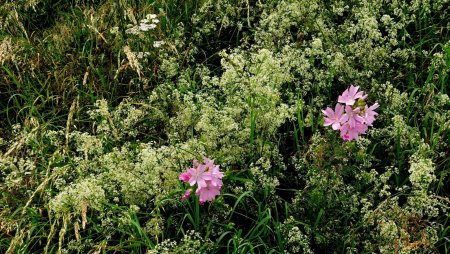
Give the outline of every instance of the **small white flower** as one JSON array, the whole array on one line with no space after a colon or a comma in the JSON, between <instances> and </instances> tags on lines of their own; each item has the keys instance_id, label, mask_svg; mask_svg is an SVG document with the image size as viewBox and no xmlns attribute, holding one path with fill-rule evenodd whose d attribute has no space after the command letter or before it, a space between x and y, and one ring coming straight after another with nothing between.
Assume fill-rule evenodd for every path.
<instances>
[{"instance_id":1,"label":"small white flower","mask_svg":"<svg viewBox=\"0 0 450 254\"><path fill-rule=\"evenodd\" d=\"M126 30L125 31L126 34L132 34L137 35L141 32L139 32L139 27L135 26L133 27L131 27Z\"/></svg>"},{"instance_id":2,"label":"small white flower","mask_svg":"<svg viewBox=\"0 0 450 254\"><path fill-rule=\"evenodd\" d=\"M146 17L146 19L150 20L151 19L156 19L157 17L157 15L155 14L147 14Z\"/></svg>"},{"instance_id":3,"label":"small white flower","mask_svg":"<svg viewBox=\"0 0 450 254\"><path fill-rule=\"evenodd\" d=\"M148 31L153 29L156 28L156 25L154 24L140 23L139 28L142 31Z\"/></svg>"},{"instance_id":4,"label":"small white flower","mask_svg":"<svg viewBox=\"0 0 450 254\"><path fill-rule=\"evenodd\" d=\"M163 44L164 46L164 41L154 41L153 43L153 47L158 48L162 46Z\"/></svg>"},{"instance_id":5,"label":"small white flower","mask_svg":"<svg viewBox=\"0 0 450 254\"><path fill-rule=\"evenodd\" d=\"M137 52L136 55L138 59L141 59L150 55L150 53L148 52Z\"/></svg>"}]
</instances>

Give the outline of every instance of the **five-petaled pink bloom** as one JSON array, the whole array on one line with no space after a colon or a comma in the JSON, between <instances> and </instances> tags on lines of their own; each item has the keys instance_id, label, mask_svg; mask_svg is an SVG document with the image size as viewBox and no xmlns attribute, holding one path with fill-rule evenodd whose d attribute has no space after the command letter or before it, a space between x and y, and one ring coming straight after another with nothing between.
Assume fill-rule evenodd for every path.
<instances>
[{"instance_id":1,"label":"five-petaled pink bloom","mask_svg":"<svg viewBox=\"0 0 450 254\"><path fill-rule=\"evenodd\" d=\"M191 177L191 173L190 175L188 172L184 172L180 174L179 179L184 182L186 182L184 183L188 182Z\"/></svg>"},{"instance_id":2,"label":"five-petaled pink bloom","mask_svg":"<svg viewBox=\"0 0 450 254\"><path fill-rule=\"evenodd\" d=\"M356 140L359 138L359 134L365 134L366 131L368 127L362 123L356 122L354 127L351 127L349 123L344 124L340 130L341 134L341 136L345 141Z\"/></svg>"},{"instance_id":3,"label":"five-petaled pink bloom","mask_svg":"<svg viewBox=\"0 0 450 254\"><path fill-rule=\"evenodd\" d=\"M216 196L220 194L220 190L221 186L214 186L212 183L212 181L207 181L207 186L202 188L198 188L196 192L197 195L199 195L199 200L200 204L202 204L207 201L212 201L214 200Z\"/></svg>"},{"instance_id":4,"label":"five-petaled pink bloom","mask_svg":"<svg viewBox=\"0 0 450 254\"><path fill-rule=\"evenodd\" d=\"M354 108L354 110L351 106L347 106L346 105L345 110L346 113L342 116L341 121L341 122L345 123L346 122L353 128L355 127L357 122L362 123L364 120L364 118L359 115L361 111L360 108Z\"/></svg>"},{"instance_id":5,"label":"five-petaled pink bloom","mask_svg":"<svg viewBox=\"0 0 450 254\"><path fill-rule=\"evenodd\" d=\"M206 187L206 180L211 180L211 173L205 170L208 168L204 165L200 164L195 168L191 168L187 169L187 173L191 175L191 176L188 181L190 185L191 186L192 186L197 183L199 187Z\"/></svg>"},{"instance_id":6,"label":"five-petaled pink bloom","mask_svg":"<svg viewBox=\"0 0 450 254\"><path fill-rule=\"evenodd\" d=\"M366 105L365 104L364 114L364 118L365 122L368 126L372 126L373 121L375 120L375 116L379 114L374 111L374 110L378 108L380 104L376 103L369 107Z\"/></svg>"},{"instance_id":7,"label":"five-petaled pink bloom","mask_svg":"<svg viewBox=\"0 0 450 254\"><path fill-rule=\"evenodd\" d=\"M207 201L213 201L216 196L220 194L220 190L223 184L222 179L224 175L219 168L220 166L214 164L214 160L204 157L204 164L199 163L196 159L193 162L193 168L189 168L184 172L180 174L179 179L184 182L189 184L191 187L197 184L197 188L195 192L196 195L199 196L200 205ZM186 200L190 195L193 189L188 189L183 196L181 200Z\"/></svg>"},{"instance_id":8,"label":"five-petaled pink bloom","mask_svg":"<svg viewBox=\"0 0 450 254\"><path fill-rule=\"evenodd\" d=\"M354 105L356 99L360 98L364 100L367 96L366 94L365 96L363 91L359 91L358 93L359 87L359 86L354 87L356 86L351 85L350 88L346 89L341 96L338 97L338 101L339 103L343 103L346 105Z\"/></svg>"},{"instance_id":9,"label":"five-petaled pink bloom","mask_svg":"<svg viewBox=\"0 0 450 254\"><path fill-rule=\"evenodd\" d=\"M333 130L337 130L341 128L341 118L343 115L344 109L342 105L340 104L336 104L334 112L331 108L327 107L327 109L322 111L325 115L325 121L324 126L328 126L331 125L333 129Z\"/></svg>"},{"instance_id":10,"label":"five-petaled pink bloom","mask_svg":"<svg viewBox=\"0 0 450 254\"><path fill-rule=\"evenodd\" d=\"M324 126L332 126L333 130L339 130L342 138L346 141L357 140L360 134L365 134L369 126L375 121L375 116L379 114L373 110L376 110L379 106L378 102L369 107L364 100L369 96L362 91L358 91L360 87L351 85L350 87L343 92L343 94L338 97L338 102L335 107L334 112L331 108L327 107L327 109L322 111L325 116L324 122ZM340 103L344 103L346 105L338 104Z\"/></svg>"}]
</instances>

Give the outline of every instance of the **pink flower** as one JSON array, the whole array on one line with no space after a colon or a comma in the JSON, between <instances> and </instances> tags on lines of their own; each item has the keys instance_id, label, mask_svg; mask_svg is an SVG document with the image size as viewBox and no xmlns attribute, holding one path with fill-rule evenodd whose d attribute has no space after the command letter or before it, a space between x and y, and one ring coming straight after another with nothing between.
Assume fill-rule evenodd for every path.
<instances>
[{"instance_id":1,"label":"pink flower","mask_svg":"<svg viewBox=\"0 0 450 254\"><path fill-rule=\"evenodd\" d=\"M219 169L219 167L218 165L214 167L213 167L211 171L210 170L212 178L211 182L213 186L221 187L222 186L222 182L221 178L222 179L224 175Z\"/></svg>"},{"instance_id":2,"label":"pink flower","mask_svg":"<svg viewBox=\"0 0 450 254\"><path fill-rule=\"evenodd\" d=\"M214 200L216 196L220 194L220 187L216 186L213 185L211 181L206 181L206 186L197 189L196 193L199 197L199 202L202 203L206 202L207 201L212 201Z\"/></svg>"},{"instance_id":3,"label":"pink flower","mask_svg":"<svg viewBox=\"0 0 450 254\"><path fill-rule=\"evenodd\" d=\"M214 160L204 157L204 164L200 164L197 160L193 160L194 168L189 168L184 172L180 174L179 179L185 182L189 182L190 186L197 184L197 188L195 192L196 195L199 196L200 205L207 201L212 201L216 196L220 194L220 190L223 184L221 179L223 178L224 174L220 170L218 165L214 165ZM192 189L188 189L182 197L182 201L186 199L191 195Z\"/></svg>"},{"instance_id":4,"label":"pink flower","mask_svg":"<svg viewBox=\"0 0 450 254\"><path fill-rule=\"evenodd\" d=\"M373 110L376 110L379 106L378 102L369 107L366 104L365 99L369 96L362 91L358 91L360 87L351 85L349 88L344 91L342 95L338 97L338 103L335 108L335 112L331 108L321 111L326 115L325 119L324 126L332 126L333 130L340 130L340 135L345 141L356 140L358 139L360 134L365 134L369 126L371 126L375 119L375 116L379 114ZM346 103L345 107L339 103ZM345 114L343 112L345 108Z\"/></svg>"},{"instance_id":5,"label":"pink flower","mask_svg":"<svg viewBox=\"0 0 450 254\"><path fill-rule=\"evenodd\" d=\"M187 189L184 195L183 195L181 199L182 199L182 201L186 200L191 194L192 193L192 189L188 189L188 191Z\"/></svg>"},{"instance_id":6,"label":"pink flower","mask_svg":"<svg viewBox=\"0 0 450 254\"><path fill-rule=\"evenodd\" d=\"M379 114L373 110L377 109L380 106L378 105L380 104L376 103L369 107L366 104L364 111L364 119L366 124L370 126L371 126L375 119L375 116Z\"/></svg>"},{"instance_id":7,"label":"pink flower","mask_svg":"<svg viewBox=\"0 0 450 254\"><path fill-rule=\"evenodd\" d=\"M350 106L346 106L345 109L346 112L340 119L341 122L348 122L348 123L352 129L353 128L355 127L357 122L362 123L364 122L364 118L359 115L360 111L360 108L351 109L353 108Z\"/></svg>"},{"instance_id":8,"label":"pink flower","mask_svg":"<svg viewBox=\"0 0 450 254\"><path fill-rule=\"evenodd\" d=\"M363 124L359 122L356 122L354 127L351 127L349 123L344 124L341 128L340 130L341 132L341 137L346 141L356 140L358 139L360 134L364 134L368 128L367 125Z\"/></svg>"},{"instance_id":9,"label":"pink flower","mask_svg":"<svg viewBox=\"0 0 450 254\"><path fill-rule=\"evenodd\" d=\"M368 97L367 96L366 94L365 96L363 91L358 92L359 86L354 87L356 86L351 85L350 88L346 89L341 96L338 97L338 102L346 104L351 106L355 104L356 99L360 98L364 99Z\"/></svg>"},{"instance_id":10,"label":"pink flower","mask_svg":"<svg viewBox=\"0 0 450 254\"><path fill-rule=\"evenodd\" d=\"M196 160L194 158L193 162L193 166L196 167L197 167L201 164Z\"/></svg>"},{"instance_id":11,"label":"pink flower","mask_svg":"<svg viewBox=\"0 0 450 254\"><path fill-rule=\"evenodd\" d=\"M211 184L214 186L222 187L222 183L221 179L223 176L223 171L222 173L219 169L219 165L214 165L214 160L212 160L206 157L204 157L204 161L205 165L208 169L208 170L211 174Z\"/></svg>"},{"instance_id":12,"label":"pink flower","mask_svg":"<svg viewBox=\"0 0 450 254\"><path fill-rule=\"evenodd\" d=\"M184 182L186 182L184 183L188 182L191 177L191 175L189 173L185 172L184 172L180 174L179 179Z\"/></svg>"},{"instance_id":13,"label":"pink flower","mask_svg":"<svg viewBox=\"0 0 450 254\"><path fill-rule=\"evenodd\" d=\"M332 125L333 130L337 130L341 127L341 123L340 119L342 116L344 109L341 104L337 103L335 107L335 111L328 107L327 108L326 110L322 110L326 117L325 118L324 126L327 126Z\"/></svg>"},{"instance_id":14,"label":"pink flower","mask_svg":"<svg viewBox=\"0 0 450 254\"><path fill-rule=\"evenodd\" d=\"M189 182L190 186L193 186L196 182L200 188L206 186L206 180L211 180L211 174L212 173L204 171L208 168L204 165L201 164L196 167L198 168L189 168L186 172L192 176L189 178Z\"/></svg>"},{"instance_id":15,"label":"pink flower","mask_svg":"<svg viewBox=\"0 0 450 254\"><path fill-rule=\"evenodd\" d=\"M212 160L206 157L203 158L203 159L206 166L210 171L214 166L215 168L214 161L215 160Z\"/></svg>"}]
</instances>

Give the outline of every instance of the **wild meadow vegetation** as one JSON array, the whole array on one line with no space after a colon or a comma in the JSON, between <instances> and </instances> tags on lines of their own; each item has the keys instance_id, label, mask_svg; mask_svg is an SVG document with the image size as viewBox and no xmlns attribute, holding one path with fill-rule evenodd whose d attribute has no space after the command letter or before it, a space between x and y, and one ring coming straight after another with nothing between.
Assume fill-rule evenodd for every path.
<instances>
[{"instance_id":1,"label":"wild meadow vegetation","mask_svg":"<svg viewBox=\"0 0 450 254\"><path fill-rule=\"evenodd\" d=\"M18 0L0 0L0 253L369 253L450 253L450 0L442 0ZM361 106L378 104L376 118L363 134L346 140L331 127L323 112L328 107L334 109L339 97L352 84L368 95ZM205 195L195 189L209 187ZM191 178L198 171L200 178Z\"/></svg>"}]
</instances>

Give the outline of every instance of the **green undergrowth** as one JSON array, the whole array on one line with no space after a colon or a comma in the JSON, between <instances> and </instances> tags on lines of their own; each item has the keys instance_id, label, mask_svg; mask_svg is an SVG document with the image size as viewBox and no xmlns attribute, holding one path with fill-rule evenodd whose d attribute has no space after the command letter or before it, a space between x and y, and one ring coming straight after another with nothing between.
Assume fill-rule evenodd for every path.
<instances>
[{"instance_id":1,"label":"green undergrowth","mask_svg":"<svg viewBox=\"0 0 450 254\"><path fill-rule=\"evenodd\" d=\"M151 1L137 0L67 1L45 0L3 0L0 9L0 253L450 253L449 183L450 157L450 36L449 32L450 6L448 0L396 1L284 0L280 1L222 0ZM337 133L324 125L322 109L334 106L338 97L352 83L369 94L368 103L380 103L375 123L358 141L344 142ZM180 200L186 188L178 178L180 173L205 156L214 159L224 173L222 193L214 201L200 205L196 195L185 201Z\"/></svg>"}]
</instances>

